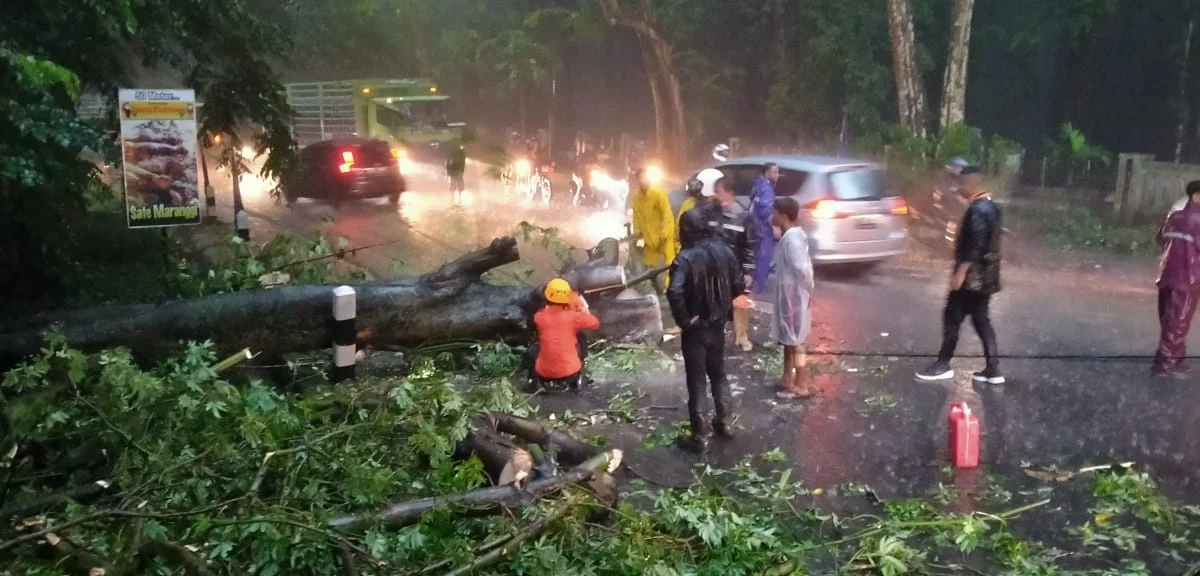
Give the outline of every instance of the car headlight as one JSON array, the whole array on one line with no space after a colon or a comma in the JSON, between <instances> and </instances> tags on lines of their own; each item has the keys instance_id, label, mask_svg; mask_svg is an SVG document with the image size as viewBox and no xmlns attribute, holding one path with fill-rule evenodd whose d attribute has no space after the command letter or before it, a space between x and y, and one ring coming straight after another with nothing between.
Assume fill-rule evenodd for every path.
<instances>
[{"instance_id":1,"label":"car headlight","mask_svg":"<svg viewBox=\"0 0 1200 576\"><path fill-rule=\"evenodd\" d=\"M524 158L520 158L514 164L514 169L519 176L527 176L531 174L532 170L532 166L529 160Z\"/></svg>"}]
</instances>

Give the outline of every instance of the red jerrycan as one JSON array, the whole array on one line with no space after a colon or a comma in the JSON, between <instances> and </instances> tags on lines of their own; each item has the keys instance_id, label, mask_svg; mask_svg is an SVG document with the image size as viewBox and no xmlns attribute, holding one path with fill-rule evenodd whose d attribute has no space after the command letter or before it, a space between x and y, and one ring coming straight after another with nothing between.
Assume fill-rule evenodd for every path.
<instances>
[{"instance_id":1,"label":"red jerrycan","mask_svg":"<svg viewBox=\"0 0 1200 576\"><path fill-rule=\"evenodd\" d=\"M972 413L966 402L952 404L949 415L949 456L950 460L956 468L976 468L979 463L980 441L980 425L978 417Z\"/></svg>"}]
</instances>

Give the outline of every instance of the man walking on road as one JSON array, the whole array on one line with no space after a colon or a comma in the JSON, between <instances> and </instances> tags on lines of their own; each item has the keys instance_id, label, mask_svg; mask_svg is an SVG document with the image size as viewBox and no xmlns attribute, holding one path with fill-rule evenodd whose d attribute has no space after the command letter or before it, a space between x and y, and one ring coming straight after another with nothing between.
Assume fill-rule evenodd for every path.
<instances>
[{"instance_id":1,"label":"man walking on road","mask_svg":"<svg viewBox=\"0 0 1200 576\"><path fill-rule=\"evenodd\" d=\"M1180 379L1187 378L1189 370L1186 361L1186 341L1200 294L1200 207L1200 181L1192 181L1187 186L1188 201L1183 208L1168 215L1158 234L1158 241L1162 251L1159 276L1157 283L1159 291L1158 306L1161 329L1160 341L1151 371L1153 376Z\"/></svg>"},{"instance_id":2,"label":"man walking on road","mask_svg":"<svg viewBox=\"0 0 1200 576\"><path fill-rule=\"evenodd\" d=\"M1001 385L1006 381L999 369L995 333L990 320L989 309L991 297L1000 290L1000 239L1002 230L1000 210L984 187L979 168L971 166L963 169L960 193L969 204L960 224L955 243L955 263L950 279L948 299L944 310L942 344L937 361L916 375L919 380L928 381L947 380L955 377L950 362L956 350L961 323L969 315L982 343L986 360L985 370L974 374L974 381Z\"/></svg>"},{"instance_id":3,"label":"man walking on road","mask_svg":"<svg viewBox=\"0 0 1200 576\"><path fill-rule=\"evenodd\" d=\"M764 294L770 273L776 239L773 231L772 218L774 210L775 188L780 176L780 168L775 163L765 163L762 175L754 183L751 195L752 201L751 209L757 229L758 245L756 251L756 265L751 288L757 294Z\"/></svg>"},{"instance_id":4,"label":"man walking on road","mask_svg":"<svg viewBox=\"0 0 1200 576\"><path fill-rule=\"evenodd\" d=\"M706 383L711 386L715 413L714 426L716 433L727 438L732 436L732 424L729 404L730 394L724 367L724 327L731 315L733 299L744 290L742 271L736 256L701 210L691 210L684 213L680 221L683 250L672 263L667 297L674 320L681 329L681 341L687 384L690 437L678 439L677 445L688 451L702 452L706 449L709 430L701 408L704 402Z\"/></svg>"},{"instance_id":5,"label":"man walking on road","mask_svg":"<svg viewBox=\"0 0 1200 576\"><path fill-rule=\"evenodd\" d=\"M464 177L466 166L466 160L465 145L459 142L457 146L452 146L448 152L445 168L453 195L453 205L456 207L461 206L465 189L465 184Z\"/></svg>"}]
</instances>

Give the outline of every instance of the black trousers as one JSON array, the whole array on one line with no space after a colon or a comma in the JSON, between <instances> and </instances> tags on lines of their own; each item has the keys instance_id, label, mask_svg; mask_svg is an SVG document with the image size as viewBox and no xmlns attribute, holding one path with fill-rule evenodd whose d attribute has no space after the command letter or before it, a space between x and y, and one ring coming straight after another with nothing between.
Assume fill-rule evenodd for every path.
<instances>
[{"instance_id":1,"label":"black trousers","mask_svg":"<svg viewBox=\"0 0 1200 576\"><path fill-rule=\"evenodd\" d=\"M954 356L958 341L961 324L967 316L971 317L974 328L981 340L988 369L998 368L996 336L990 320L989 308L991 295L975 291L959 290L949 293L943 316L943 336L941 349L939 353L939 362L949 362Z\"/></svg>"},{"instance_id":2,"label":"black trousers","mask_svg":"<svg viewBox=\"0 0 1200 576\"><path fill-rule=\"evenodd\" d=\"M688 408L691 431L693 436L707 436L709 432L703 409L706 393L706 383L710 385L713 398L716 424L728 426L730 413L729 407L730 395L724 368L724 354L725 342L723 325L686 328L681 333L681 344L684 361L688 394Z\"/></svg>"}]
</instances>

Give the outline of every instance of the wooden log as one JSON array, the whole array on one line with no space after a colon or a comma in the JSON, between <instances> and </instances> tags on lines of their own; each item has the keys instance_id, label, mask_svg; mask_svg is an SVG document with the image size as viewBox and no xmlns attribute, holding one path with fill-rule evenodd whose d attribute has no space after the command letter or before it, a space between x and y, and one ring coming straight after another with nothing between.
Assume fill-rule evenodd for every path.
<instances>
[{"instance_id":1,"label":"wooden log","mask_svg":"<svg viewBox=\"0 0 1200 576\"><path fill-rule=\"evenodd\" d=\"M473 432L457 445L456 454L461 460L474 455L483 463L484 469L493 487L523 481L530 476L533 466L533 458L528 452L495 433L487 430Z\"/></svg>"},{"instance_id":2,"label":"wooden log","mask_svg":"<svg viewBox=\"0 0 1200 576\"><path fill-rule=\"evenodd\" d=\"M508 414L494 412L484 415L482 419L488 427L539 445L553 458L567 466L577 466L602 453L604 449L578 440L564 432L546 427L535 421Z\"/></svg>"}]
</instances>

